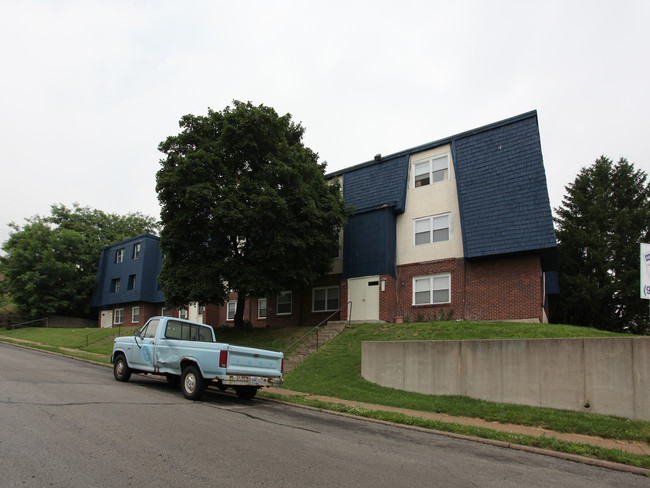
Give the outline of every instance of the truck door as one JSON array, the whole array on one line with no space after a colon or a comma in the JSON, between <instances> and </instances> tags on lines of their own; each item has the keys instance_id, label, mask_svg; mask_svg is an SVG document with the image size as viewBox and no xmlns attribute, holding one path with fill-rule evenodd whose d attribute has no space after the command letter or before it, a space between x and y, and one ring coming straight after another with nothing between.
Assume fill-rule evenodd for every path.
<instances>
[{"instance_id":1,"label":"truck door","mask_svg":"<svg viewBox=\"0 0 650 488\"><path fill-rule=\"evenodd\" d=\"M131 357L129 362L132 368L144 371L155 371L155 358L156 334L159 323L159 319L151 319L140 331L140 338L136 338L136 346L131 349Z\"/></svg>"}]
</instances>

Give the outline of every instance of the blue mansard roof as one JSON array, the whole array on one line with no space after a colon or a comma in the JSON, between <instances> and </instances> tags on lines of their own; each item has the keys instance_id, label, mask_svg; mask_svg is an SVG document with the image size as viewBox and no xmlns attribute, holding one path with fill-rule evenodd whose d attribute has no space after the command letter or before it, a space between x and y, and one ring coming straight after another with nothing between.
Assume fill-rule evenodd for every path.
<instances>
[{"instance_id":1,"label":"blue mansard roof","mask_svg":"<svg viewBox=\"0 0 650 488\"><path fill-rule=\"evenodd\" d=\"M540 142L536 110L499 122L328 174L325 178L343 177L343 198L355 208L355 215L389 207L396 213L404 213L408 180L409 155L447 144L451 145L456 177L465 258L473 258L530 251L543 251L545 256L545 269L554 268L553 255L556 245Z\"/></svg>"}]
</instances>

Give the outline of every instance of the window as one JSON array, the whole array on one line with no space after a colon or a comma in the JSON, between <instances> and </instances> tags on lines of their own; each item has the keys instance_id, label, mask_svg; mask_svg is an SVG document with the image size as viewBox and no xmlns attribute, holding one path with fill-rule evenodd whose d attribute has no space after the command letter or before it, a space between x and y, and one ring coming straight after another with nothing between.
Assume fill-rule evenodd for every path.
<instances>
[{"instance_id":1,"label":"window","mask_svg":"<svg viewBox=\"0 0 650 488\"><path fill-rule=\"evenodd\" d=\"M230 321L234 320L237 306L237 302L235 301L229 301L227 304L227 320Z\"/></svg>"},{"instance_id":2,"label":"window","mask_svg":"<svg viewBox=\"0 0 650 488\"><path fill-rule=\"evenodd\" d=\"M141 337L144 338L155 338L155 337L159 323L159 319L151 319L145 326L141 331Z\"/></svg>"},{"instance_id":3,"label":"window","mask_svg":"<svg viewBox=\"0 0 650 488\"><path fill-rule=\"evenodd\" d=\"M124 258L124 248L116 250L115 262L118 263L122 263Z\"/></svg>"},{"instance_id":4,"label":"window","mask_svg":"<svg viewBox=\"0 0 650 488\"><path fill-rule=\"evenodd\" d=\"M122 324L124 320L124 310L122 309L115 309L114 312L113 316L114 318L113 323L116 324Z\"/></svg>"},{"instance_id":5,"label":"window","mask_svg":"<svg viewBox=\"0 0 650 488\"><path fill-rule=\"evenodd\" d=\"M315 312L334 311L339 309L339 287L337 286L330 287L314 288L313 291L313 311Z\"/></svg>"},{"instance_id":6,"label":"window","mask_svg":"<svg viewBox=\"0 0 650 488\"><path fill-rule=\"evenodd\" d=\"M210 327L202 326L198 324L169 320L165 332L165 339L185 340L205 342L213 342L212 330Z\"/></svg>"},{"instance_id":7,"label":"window","mask_svg":"<svg viewBox=\"0 0 650 488\"><path fill-rule=\"evenodd\" d=\"M450 214L443 214L414 220L414 242L415 246L450 240Z\"/></svg>"},{"instance_id":8,"label":"window","mask_svg":"<svg viewBox=\"0 0 650 488\"><path fill-rule=\"evenodd\" d=\"M416 188L449 179L449 161L448 156L447 154L434 157L424 160L413 162L413 187Z\"/></svg>"},{"instance_id":9,"label":"window","mask_svg":"<svg viewBox=\"0 0 650 488\"><path fill-rule=\"evenodd\" d=\"M267 299L265 298L258 298L258 318L263 319L267 318Z\"/></svg>"},{"instance_id":10,"label":"window","mask_svg":"<svg viewBox=\"0 0 650 488\"><path fill-rule=\"evenodd\" d=\"M277 295L277 315L288 315L292 313L292 291L284 291Z\"/></svg>"},{"instance_id":11,"label":"window","mask_svg":"<svg viewBox=\"0 0 650 488\"><path fill-rule=\"evenodd\" d=\"M135 243L133 247L133 253L132 258L134 259L138 259L140 256L141 243Z\"/></svg>"},{"instance_id":12,"label":"window","mask_svg":"<svg viewBox=\"0 0 650 488\"><path fill-rule=\"evenodd\" d=\"M110 292L113 293L118 293L120 290L121 282L120 278L116 278L111 280L111 285Z\"/></svg>"},{"instance_id":13,"label":"window","mask_svg":"<svg viewBox=\"0 0 650 488\"><path fill-rule=\"evenodd\" d=\"M203 315L205 311L205 305L199 305L198 308L198 315Z\"/></svg>"},{"instance_id":14,"label":"window","mask_svg":"<svg viewBox=\"0 0 650 488\"><path fill-rule=\"evenodd\" d=\"M442 274L429 276L417 277L413 278L413 305L441 304L446 303L450 303L450 274Z\"/></svg>"},{"instance_id":15,"label":"window","mask_svg":"<svg viewBox=\"0 0 650 488\"><path fill-rule=\"evenodd\" d=\"M140 307L138 306L134 306L132 309L132 322L137 323L139 322L140 314Z\"/></svg>"},{"instance_id":16,"label":"window","mask_svg":"<svg viewBox=\"0 0 650 488\"><path fill-rule=\"evenodd\" d=\"M186 308L183 308L179 309L179 318L183 319L187 319L188 317L188 309Z\"/></svg>"},{"instance_id":17,"label":"window","mask_svg":"<svg viewBox=\"0 0 650 488\"><path fill-rule=\"evenodd\" d=\"M134 274L130 275L129 276L127 286L128 291L129 290L133 290L135 287L136 279L136 275Z\"/></svg>"}]
</instances>

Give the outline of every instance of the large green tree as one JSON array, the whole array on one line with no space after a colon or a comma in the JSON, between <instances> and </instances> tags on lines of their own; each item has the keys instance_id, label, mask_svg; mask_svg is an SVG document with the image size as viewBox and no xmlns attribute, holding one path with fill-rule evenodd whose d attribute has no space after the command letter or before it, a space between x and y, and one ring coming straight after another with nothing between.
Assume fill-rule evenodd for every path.
<instances>
[{"instance_id":1,"label":"large green tree","mask_svg":"<svg viewBox=\"0 0 650 488\"><path fill-rule=\"evenodd\" d=\"M31 317L40 317L51 314L83 315L89 312L91 292L95 284L100 251L103 246L146 232L156 232L158 227L155 219L139 213L131 213L124 216L104 212L75 204L70 208L60 204L51 206L51 215L32 217L21 227L14 223L10 224L12 231L2 247L6 255L0 257L0 270L6 279L1 286L21 312Z\"/></svg>"},{"instance_id":2,"label":"large green tree","mask_svg":"<svg viewBox=\"0 0 650 488\"><path fill-rule=\"evenodd\" d=\"M299 285L308 285L331 269L332 258L337 254L339 233L349 214L337 181L327 182L324 178L325 164L319 164L317 154L302 144L304 128L292 121L290 113L280 117L271 107L236 101L219 113L209 109L207 116L185 115L180 121L181 133L167 138L158 148L166 155L157 174L157 188L161 209L161 247L165 258L159 279L168 304L179 306L194 301L202 303L224 303L231 289L239 294L234 326L243 325L244 302L250 296L267 296Z\"/></svg>"},{"instance_id":3,"label":"large green tree","mask_svg":"<svg viewBox=\"0 0 650 488\"><path fill-rule=\"evenodd\" d=\"M566 194L561 207L555 209L556 233L558 245L560 296L553 309L553 321L599 328L614 331L648 332L648 301L640 299L639 247L641 242L649 242L650 234L650 184L646 183L647 175L623 158L615 163L602 155L592 166L583 168L573 183L566 186Z\"/></svg>"}]
</instances>

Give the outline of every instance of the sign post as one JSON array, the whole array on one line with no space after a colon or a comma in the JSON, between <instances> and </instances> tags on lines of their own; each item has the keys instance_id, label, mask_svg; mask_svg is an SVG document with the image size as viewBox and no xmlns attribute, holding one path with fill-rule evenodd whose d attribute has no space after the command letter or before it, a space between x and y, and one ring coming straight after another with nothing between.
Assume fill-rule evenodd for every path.
<instances>
[{"instance_id":1,"label":"sign post","mask_svg":"<svg viewBox=\"0 0 650 488\"><path fill-rule=\"evenodd\" d=\"M645 299L650 300L650 245L650 244L642 243L640 245L640 293L641 299ZM650 316L650 301L649 302L649 318Z\"/></svg>"},{"instance_id":2,"label":"sign post","mask_svg":"<svg viewBox=\"0 0 650 488\"><path fill-rule=\"evenodd\" d=\"M646 244L642 243L640 246L640 278L641 288L640 293L641 299L646 299L650 300L650 244Z\"/></svg>"}]
</instances>

